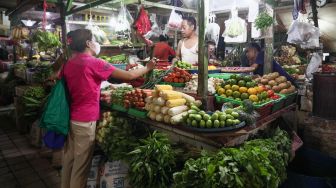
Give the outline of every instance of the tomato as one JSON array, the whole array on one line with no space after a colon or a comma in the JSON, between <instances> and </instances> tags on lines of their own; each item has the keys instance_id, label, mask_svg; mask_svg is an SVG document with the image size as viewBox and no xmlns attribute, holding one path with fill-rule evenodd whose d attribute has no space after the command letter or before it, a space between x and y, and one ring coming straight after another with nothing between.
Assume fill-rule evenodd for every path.
<instances>
[{"instance_id":1,"label":"tomato","mask_svg":"<svg viewBox=\"0 0 336 188\"><path fill-rule=\"evenodd\" d=\"M273 90L269 90L267 91L268 97L272 97L274 95L274 91Z\"/></svg>"}]
</instances>

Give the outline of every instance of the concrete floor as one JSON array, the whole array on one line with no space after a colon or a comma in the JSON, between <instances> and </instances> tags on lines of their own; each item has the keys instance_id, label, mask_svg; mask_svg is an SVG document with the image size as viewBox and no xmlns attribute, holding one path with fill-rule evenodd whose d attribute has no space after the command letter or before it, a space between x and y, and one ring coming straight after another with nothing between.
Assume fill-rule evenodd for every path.
<instances>
[{"instance_id":1,"label":"concrete floor","mask_svg":"<svg viewBox=\"0 0 336 188\"><path fill-rule=\"evenodd\" d=\"M0 185L1 188L60 188L60 171L53 168L51 164L50 151L42 151L41 149L31 146L27 135L22 135L16 130L15 125L9 117L1 116L0 119Z\"/></svg>"}]
</instances>

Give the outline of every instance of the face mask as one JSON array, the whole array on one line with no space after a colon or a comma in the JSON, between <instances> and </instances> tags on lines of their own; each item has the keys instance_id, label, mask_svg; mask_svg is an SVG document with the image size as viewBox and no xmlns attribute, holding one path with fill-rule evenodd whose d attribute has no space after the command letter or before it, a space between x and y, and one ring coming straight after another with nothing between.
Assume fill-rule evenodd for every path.
<instances>
[{"instance_id":1,"label":"face mask","mask_svg":"<svg viewBox=\"0 0 336 188\"><path fill-rule=\"evenodd\" d=\"M100 53L101 47L99 43L94 41L91 41L93 45L89 48L93 51L94 51L94 52L96 56Z\"/></svg>"}]
</instances>

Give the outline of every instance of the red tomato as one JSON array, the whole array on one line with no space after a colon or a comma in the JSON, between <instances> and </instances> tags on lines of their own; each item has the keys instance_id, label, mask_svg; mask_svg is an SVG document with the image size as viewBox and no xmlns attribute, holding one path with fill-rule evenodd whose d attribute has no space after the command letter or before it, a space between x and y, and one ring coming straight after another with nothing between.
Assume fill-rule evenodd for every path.
<instances>
[{"instance_id":1,"label":"red tomato","mask_svg":"<svg viewBox=\"0 0 336 188\"><path fill-rule=\"evenodd\" d=\"M267 92L269 97L273 96L274 95L274 91L272 90L268 90Z\"/></svg>"}]
</instances>

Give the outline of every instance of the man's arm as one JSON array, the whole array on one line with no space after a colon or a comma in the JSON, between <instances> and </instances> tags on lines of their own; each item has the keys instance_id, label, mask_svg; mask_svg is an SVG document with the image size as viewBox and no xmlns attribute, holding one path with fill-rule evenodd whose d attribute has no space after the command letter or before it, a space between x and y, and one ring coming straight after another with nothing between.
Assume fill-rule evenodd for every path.
<instances>
[{"instance_id":1,"label":"man's arm","mask_svg":"<svg viewBox=\"0 0 336 188\"><path fill-rule=\"evenodd\" d=\"M178 44L178 46L176 52L176 56L173 60L173 63L179 60L181 60L181 54L182 40L180 40Z\"/></svg>"}]
</instances>

